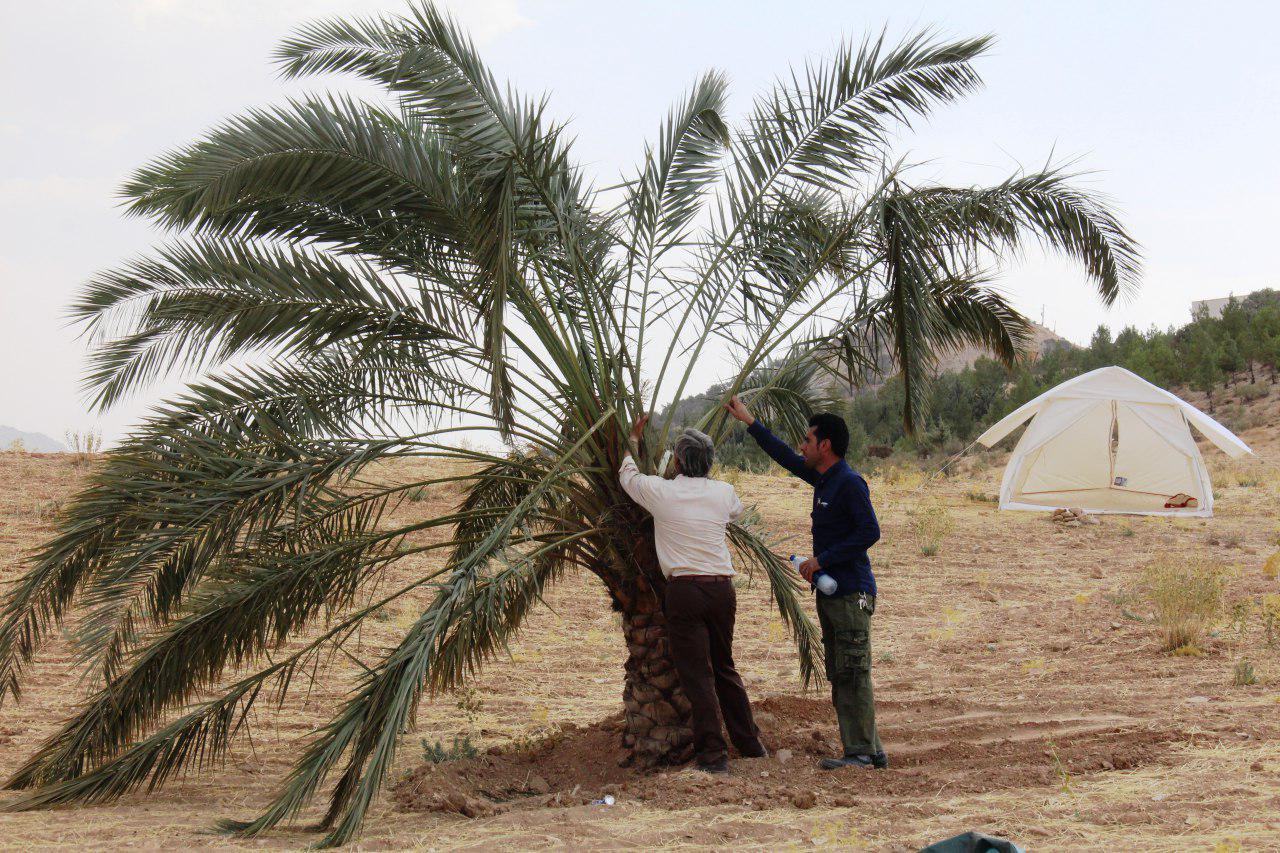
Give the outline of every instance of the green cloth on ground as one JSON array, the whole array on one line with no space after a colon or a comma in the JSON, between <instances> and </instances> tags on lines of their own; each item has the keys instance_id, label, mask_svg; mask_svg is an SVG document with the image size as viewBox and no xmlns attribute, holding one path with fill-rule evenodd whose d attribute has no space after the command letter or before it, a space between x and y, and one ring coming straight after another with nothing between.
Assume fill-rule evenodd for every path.
<instances>
[{"instance_id":1,"label":"green cloth on ground","mask_svg":"<svg viewBox=\"0 0 1280 853\"><path fill-rule=\"evenodd\" d=\"M921 849L918 853L1024 853L1023 849L1012 842L971 831L930 845Z\"/></svg>"}]
</instances>

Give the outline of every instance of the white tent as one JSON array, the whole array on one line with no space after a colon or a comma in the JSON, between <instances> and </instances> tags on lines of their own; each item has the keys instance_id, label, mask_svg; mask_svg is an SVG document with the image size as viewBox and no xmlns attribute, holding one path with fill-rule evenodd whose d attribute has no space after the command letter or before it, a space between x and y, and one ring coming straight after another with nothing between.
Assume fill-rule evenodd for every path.
<instances>
[{"instance_id":1,"label":"white tent","mask_svg":"<svg viewBox=\"0 0 1280 853\"><path fill-rule=\"evenodd\" d=\"M1031 423L1018 441L1004 473L1000 495L1000 509L1040 510L1075 506L1092 512L1155 515L1212 516L1213 492L1206 467L1190 432L1191 425L1233 459L1252 452L1239 438L1212 418L1172 394L1117 366L1097 369L1060 384L1017 409L982 434L977 441L990 448L1030 418ZM1165 502L1181 493L1196 499L1197 506L1166 510Z\"/></svg>"}]
</instances>

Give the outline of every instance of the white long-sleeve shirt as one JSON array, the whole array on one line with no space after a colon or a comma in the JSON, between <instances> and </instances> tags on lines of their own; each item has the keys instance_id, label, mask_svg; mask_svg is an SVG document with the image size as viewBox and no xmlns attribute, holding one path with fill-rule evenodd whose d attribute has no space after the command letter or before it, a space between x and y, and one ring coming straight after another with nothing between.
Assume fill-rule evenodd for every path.
<instances>
[{"instance_id":1,"label":"white long-sleeve shirt","mask_svg":"<svg viewBox=\"0 0 1280 853\"><path fill-rule=\"evenodd\" d=\"M726 539L726 525L742 515L745 509L731 484L703 477L677 476L671 480L640 473L631 455L626 454L619 469L620 483L627 494L654 516L656 549L661 569L666 577L698 574L732 576L734 572Z\"/></svg>"}]
</instances>

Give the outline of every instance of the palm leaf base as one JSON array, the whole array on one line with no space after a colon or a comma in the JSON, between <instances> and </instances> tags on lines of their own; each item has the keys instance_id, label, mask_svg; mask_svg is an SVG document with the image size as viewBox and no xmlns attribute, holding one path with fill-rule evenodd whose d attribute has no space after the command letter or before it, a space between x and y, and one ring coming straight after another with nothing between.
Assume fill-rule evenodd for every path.
<instances>
[{"instance_id":1,"label":"palm leaf base","mask_svg":"<svg viewBox=\"0 0 1280 853\"><path fill-rule=\"evenodd\" d=\"M628 652L625 668L623 745L629 751L628 764L642 769L685 762L692 757L692 732L690 726L690 704L681 687L670 654L660 593L645 577L638 577L619 597Z\"/></svg>"}]
</instances>

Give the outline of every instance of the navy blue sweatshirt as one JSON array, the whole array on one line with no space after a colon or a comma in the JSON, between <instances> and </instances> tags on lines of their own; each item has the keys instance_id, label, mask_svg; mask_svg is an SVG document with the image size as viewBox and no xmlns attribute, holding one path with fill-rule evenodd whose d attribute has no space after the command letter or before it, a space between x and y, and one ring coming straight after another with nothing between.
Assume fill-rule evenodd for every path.
<instances>
[{"instance_id":1,"label":"navy blue sweatshirt","mask_svg":"<svg viewBox=\"0 0 1280 853\"><path fill-rule=\"evenodd\" d=\"M838 597L860 592L876 595L876 586L867 552L880 538L880 529L870 498L867 482L842 459L821 474L805 466L803 457L756 419L747 430L766 454L793 474L815 487L811 517L814 553L822 570L837 580L839 586L833 596Z\"/></svg>"}]
</instances>

